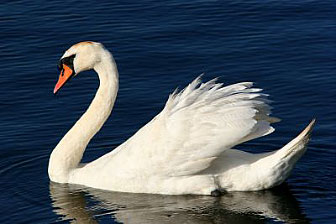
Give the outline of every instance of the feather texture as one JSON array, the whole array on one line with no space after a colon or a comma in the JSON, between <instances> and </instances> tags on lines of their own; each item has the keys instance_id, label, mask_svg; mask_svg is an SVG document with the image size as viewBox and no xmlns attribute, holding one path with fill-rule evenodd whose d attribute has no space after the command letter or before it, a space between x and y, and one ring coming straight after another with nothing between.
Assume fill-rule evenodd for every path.
<instances>
[{"instance_id":1,"label":"feather texture","mask_svg":"<svg viewBox=\"0 0 336 224\"><path fill-rule=\"evenodd\" d=\"M261 93L261 89L253 88L253 82L244 82L222 87L223 83L216 83L216 78L205 83L201 83L200 76L184 89L179 92L176 91L170 95L162 112L140 130L123 145L124 152L119 154L125 154L126 157L140 158L145 162L142 166L141 170L149 175L172 176L182 176L195 174L207 168L211 163L215 159L224 151L242 142L269 134L274 131L269 122L270 107L267 103L267 95ZM139 168L140 160L133 169ZM149 169L146 167L156 167L156 169Z\"/></svg>"},{"instance_id":2,"label":"feather texture","mask_svg":"<svg viewBox=\"0 0 336 224\"><path fill-rule=\"evenodd\" d=\"M76 55L73 65L76 72L93 69L98 73L100 85L94 98L88 109L57 145L50 156L48 171L50 179L55 182L78 184L108 190L141 193L180 194L195 194L212 195L213 190L240 191L246 191L268 189L281 183L288 177L296 162L304 153L313 125L314 121L295 139L279 150L267 153L258 153L254 154L232 149L237 144L269 134L275 130L270 124L279 120L270 116L271 110L267 96L258 88L254 88L252 82L243 82L226 86L214 79L202 84L200 76L181 91L176 91L170 95L163 110L147 124L120 146L96 160L86 164L79 164L89 141L100 129L111 113L116 97L119 85L117 68L112 56L101 44L93 42L86 42L74 46L65 52L64 57Z\"/></svg>"}]
</instances>

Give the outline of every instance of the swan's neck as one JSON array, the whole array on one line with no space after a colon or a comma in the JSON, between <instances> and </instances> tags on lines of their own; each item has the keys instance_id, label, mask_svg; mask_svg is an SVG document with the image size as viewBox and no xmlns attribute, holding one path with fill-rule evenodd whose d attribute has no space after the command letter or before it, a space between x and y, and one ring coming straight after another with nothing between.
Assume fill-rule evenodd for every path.
<instances>
[{"instance_id":1,"label":"swan's neck","mask_svg":"<svg viewBox=\"0 0 336 224\"><path fill-rule=\"evenodd\" d=\"M73 169L77 168L81 160L86 147L91 139L100 129L109 116L112 110L116 97L118 89L118 73L116 65L112 56L109 52L105 51L102 54L102 60L94 66L94 70L98 73L100 84L96 94L88 109L76 123L67 133L58 144L53 151L50 157L48 170L50 179L56 182L68 182L69 174Z\"/></svg>"}]
</instances>

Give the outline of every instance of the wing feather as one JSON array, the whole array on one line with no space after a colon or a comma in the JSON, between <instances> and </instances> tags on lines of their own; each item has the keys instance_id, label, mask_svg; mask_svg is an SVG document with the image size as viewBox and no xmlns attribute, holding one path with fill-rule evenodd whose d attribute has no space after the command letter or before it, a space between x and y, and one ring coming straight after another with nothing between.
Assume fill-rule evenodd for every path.
<instances>
[{"instance_id":1,"label":"wing feather","mask_svg":"<svg viewBox=\"0 0 336 224\"><path fill-rule=\"evenodd\" d=\"M176 91L170 95L163 110L150 122L142 128L122 146L120 153L125 155L130 161L138 160L134 166L134 169L141 169L151 175L179 176L195 174L207 168L223 151L243 142L269 134L275 130L270 125L272 119L270 116L271 108L268 104L267 95L262 93L262 89L252 87L253 82L243 82L223 87L223 83L216 83L217 78L201 84L200 76L184 89L180 92ZM150 169L151 166L156 169Z\"/></svg>"}]
</instances>

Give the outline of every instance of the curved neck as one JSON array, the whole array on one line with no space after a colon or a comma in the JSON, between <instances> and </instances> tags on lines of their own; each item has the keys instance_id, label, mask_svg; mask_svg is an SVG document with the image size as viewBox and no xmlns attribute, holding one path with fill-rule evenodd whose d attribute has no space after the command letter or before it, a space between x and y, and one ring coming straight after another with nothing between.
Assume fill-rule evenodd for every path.
<instances>
[{"instance_id":1,"label":"curved neck","mask_svg":"<svg viewBox=\"0 0 336 224\"><path fill-rule=\"evenodd\" d=\"M72 169L77 168L82 158L84 152L90 140L101 128L111 113L118 91L118 73L116 64L112 56L108 51L104 50L102 53L101 61L94 66L94 70L98 73L100 84L96 94L88 109L62 139L55 148L50 156L48 172L51 180L57 182L67 182L69 173Z\"/></svg>"}]
</instances>

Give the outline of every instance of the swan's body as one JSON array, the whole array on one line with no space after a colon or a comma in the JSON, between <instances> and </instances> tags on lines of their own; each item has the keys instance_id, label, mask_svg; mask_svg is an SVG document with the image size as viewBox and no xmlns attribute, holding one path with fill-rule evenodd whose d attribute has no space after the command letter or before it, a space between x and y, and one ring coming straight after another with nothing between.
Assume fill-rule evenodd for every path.
<instances>
[{"instance_id":1,"label":"swan's body","mask_svg":"<svg viewBox=\"0 0 336 224\"><path fill-rule=\"evenodd\" d=\"M52 152L49 163L49 177L54 182L78 184L106 190L141 193L178 194L201 194L208 195L215 190L238 191L250 191L266 189L280 184L288 177L296 162L304 153L314 121L297 137L278 151L260 154L254 154L232 149L237 144L269 134L275 130L269 124L277 119L269 117L270 111L265 95L260 93L261 89L252 88L252 83L246 82L223 87L214 80L200 84L199 78L192 82L189 86L179 93L173 93L169 98L162 112L124 143L111 152L94 161L87 164L80 164L83 153L90 140L100 129L111 113L116 97L118 89L118 73L116 65L112 56L101 44L92 42L85 42L72 46L63 56L61 62L62 74L55 88L54 93L74 74L93 68L98 74L100 81L100 85L94 99L88 109L72 128L63 138Z\"/></svg>"}]
</instances>

